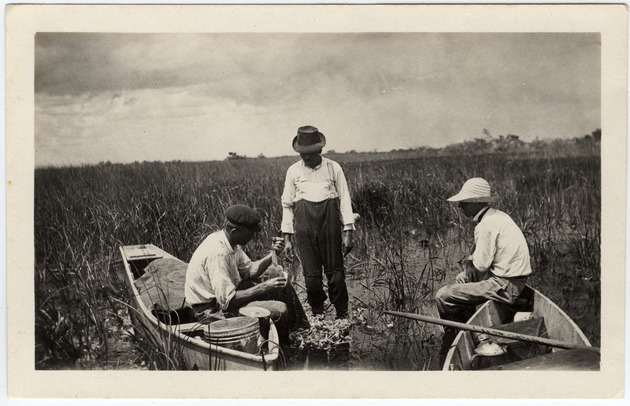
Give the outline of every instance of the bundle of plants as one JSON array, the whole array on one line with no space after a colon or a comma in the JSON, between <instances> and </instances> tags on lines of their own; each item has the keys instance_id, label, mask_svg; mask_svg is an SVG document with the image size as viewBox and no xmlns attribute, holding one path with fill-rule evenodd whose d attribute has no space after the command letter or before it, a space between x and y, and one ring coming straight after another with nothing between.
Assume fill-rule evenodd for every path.
<instances>
[{"instance_id":1,"label":"bundle of plants","mask_svg":"<svg viewBox=\"0 0 630 406\"><path fill-rule=\"evenodd\" d=\"M351 329L353 322L349 319L329 319L319 316L309 316L310 329L297 330L291 334L291 347L300 350L317 350L329 352L342 348L348 348L351 338Z\"/></svg>"}]
</instances>

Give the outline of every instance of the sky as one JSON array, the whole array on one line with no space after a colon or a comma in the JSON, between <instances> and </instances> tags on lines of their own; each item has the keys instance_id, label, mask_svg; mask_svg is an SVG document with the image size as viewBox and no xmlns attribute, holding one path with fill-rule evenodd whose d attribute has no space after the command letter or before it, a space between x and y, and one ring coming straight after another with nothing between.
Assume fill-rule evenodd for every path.
<instances>
[{"instance_id":1,"label":"sky","mask_svg":"<svg viewBox=\"0 0 630 406\"><path fill-rule=\"evenodd\" d=\"M601 127L601 71L599 34L587 33L335 33L117 34L105 33L37 33L35 40L35 166L91 164L100 162L169 161L200 161L225 159L230 151L245 156L279 156L296 154L290 146L299 126L314 125L327 137L327 151L383 151L424 146L437 147L484 136L484 128L493 136L514 134L525 140L580 137Z\"/></svg>"}]
</instances>

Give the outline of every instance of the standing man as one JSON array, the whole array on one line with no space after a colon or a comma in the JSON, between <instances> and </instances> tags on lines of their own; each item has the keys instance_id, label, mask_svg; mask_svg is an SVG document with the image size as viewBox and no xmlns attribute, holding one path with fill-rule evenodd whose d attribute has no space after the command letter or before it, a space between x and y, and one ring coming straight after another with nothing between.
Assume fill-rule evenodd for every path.
<instances>
[{"instance_id":1,"label":"standing man","mask_svg":"<svg viewBox=\"0 0 630 406\"><path fill-rule=\"evenodd\" d=\"M323 287L322 269L327 279L329 297L336 310L336 319L348 318L348 295L345 279L343 259L353 247L354 218L351 205L351 200L345 176L339 164L321 156L322 150L326 143L326 137L314 126L304 126L299 128L292 144L294 150L300 154L301 160L289 167L286 176L282 200L283 213L281 229L285 238L285 255L291 259L295 246L301 262L306 284L308 302L311 307L313 315L323 315L326 296Z\"/></svg>"},{"instance_id":2,"label":"standing man","mask_svg":"<svg viewBox=\"0 0 630 406\"><path fill-rule=\"evenodd\" d=\"M185 284L185 296L200 321L209 320L222 314L229 316L237 315L240 308L249 305L262 307L270 311L272 319L277 326L281 341L287 342L289 330L296 327L308 327L308 321L301 305L295 306L299 301L294 290L284 277L275 277L258 284L258 278L265 273L272 263L272 251L280 252L284 246L281 238L273 240L270 253L258 261L252 262L242 249L252 238L256 232L261 230L259 223L261 219L257 212L248 206L236 203L225 211L225 225L222 229L209 235L195 250L188 265Z\"/></svg>"},{"instance_id":3,"label":"standing man","mask_svg":"<svg viewBox=\"0 0 630 406\"><path fill-rule=\"evenodd\" d=\"M466 310L488 300L509 304L514 303L525 285L529 276L532 272L528 247L523 233L507 213L489 207L488 203L495 201L497 197L492 197L489 183L481 178L472 178L465 182L459 193L447 199L447 201L456 202L467 218L472 218L476 223L474 234L475 246L473 254L461 263L464 269L456 278L456 283L442 287L436 294L437 307L441 318L454 321L465 322ZM441 356L443 360L457 332L454 328L446 328L442 344Z\"/></svg>"}]
</instances>

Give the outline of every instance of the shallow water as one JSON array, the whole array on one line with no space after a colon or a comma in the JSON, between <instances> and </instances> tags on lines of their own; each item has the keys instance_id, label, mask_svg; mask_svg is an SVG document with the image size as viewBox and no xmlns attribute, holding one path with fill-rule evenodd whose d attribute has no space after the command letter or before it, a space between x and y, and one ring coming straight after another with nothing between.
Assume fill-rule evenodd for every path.
<instances>
[{"instance_id":1,"label":"shallow water","mask_svg":"<svg viewBox=\"0 0 630 406\"><path fill-rule=\"evenodd\" d=\"M443 285L454 282L454 278L460 270L456 260L466 255L469 249L465 243L458 241L431 252L416 249L407 259L407 275L392 275L393 268L382 272L367 264L353 267L350 263L347 280L350 302L351 318L354 324L351 333L351 338L346 354L310 354L308 369L379 370L439 370L439 351L443 329L436 325L383 315L383 310L400 310L438 317L434 301L435 292ZM530 284L555 301L581 328L595 347L600 345L600 320L598 280L587 280L581 275L588 271L576 272L569 259L558 258L549 268L542 269L530 278ZM396 303L392 290L397 288L385 282L394 278L405 279L409 287L425 284L425 294L418 299L417 291L407 290L411 297L416 294L413 304L405 303L407 308L400 309L392 308ZM306 293L298 287L300 297L305 304ZM435 268L432 274L426 272L428 263ZM334 317L334 308L328 308L328 317ZM423 278L413 279L414 275L423 275ZM599 270L588 270L589 275ZM300 284L300 278L297 274L296 283Z\"/></svg>"},{"instance_id":2,"label":"shallow water","mask_svg":"<svg viewBox=\"0 0 630 406\"><path fill-rule=\"evenodd\" d=\"M398 264L391 264L389 269L371 259L365 260L370 254L352 256L347 262L347 283L350 299L350 319L353 324L349 342L330 351L317 350L285 351L288 358L287 368L293 370L315 370L324 369L347 370L384 371L398 370L403 371L436 370L440 368L438 356L442 333L441 326L383 315L384 310L406 311L438 317L434 302L435 291L444 284L452 283L459 269L456 263L468 249L465 243L457 242L438 249L429 250L407 247L405 252L409 253L404 260L404 273ZM556 263L552 267L531 278L531 284L547 295L569 314L586 334L595 346L599 346L599 297L596 285L599 280L585 280L581 273L577 273L569 264ZM127 330L113 326L111 334L110 353L106 360L84 363L76 367L88 369L153 369L146 361L142 351L135 346ZM293 284L307 312L309 312L303 280L299 268L294 264L285 263L285 267L294 277ZM325 317L332 320L335 314L333 307L329 306ZM401 280L405 282L402 286L393 282ZM571 270L567 275L557 270Z\"/></svg>"},{"instance_id":3,"label":"shallow water","mask_svg":"<svg viewBox=\"0 0 630 406\"><path fill-rule=\"evenodd\" d=\"M446 268L454 265L429 250L418 249L412 250L407 247L403 263L391 263L389 270L380 259L362 261L355 256L348 261L346 281L350 300L350 319L353 324L348 345L328 353L319 351L304 351L295 357L290 368L305 369L372 370L376 371L395 370L407 371L439 369L438 354L442 332L439 326L382 314L386 310L409 311L437 317L437 312L433 303L434 292L442 285L435 279L454 272ZM296 290L307 312L306 294L299 270L292 270ZM332 320L335 314L334 308L327 302L326 318ZM450 248L462 249L458 245Z\"/></svg>"}]
</instances>

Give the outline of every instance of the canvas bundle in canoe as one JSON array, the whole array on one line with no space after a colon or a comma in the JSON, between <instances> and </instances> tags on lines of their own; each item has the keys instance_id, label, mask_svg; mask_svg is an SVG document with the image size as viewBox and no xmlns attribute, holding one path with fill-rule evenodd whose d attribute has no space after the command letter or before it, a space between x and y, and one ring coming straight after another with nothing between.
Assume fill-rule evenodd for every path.
<instances>
[{"instance_id":1,"label":"canvas bundle in canoe","mask_svg":"<svg viewBox=\"0 0 630 406\"><path fill-rule=\"evenodd\" d=\"M278 334L273 322L270 322L268 346L264 352L259 349L264 346L260 343L257 319L243 317L221 320L211 324L212 328L196 322L191 308L185 303L183 291L187 264L152 244L120 246L120 250L125 268L125 281L130 297L130 315L136 334L145 340L152 346L162 349L181 359L186 369L197 370L275 370L279 355Z\"/></svg>"},{"instance_id":2,"label":"canvas bundle in canoe","mask_svg":"<svg viewBox=\"0 0 630 406\"><path fill-rule=\"evenodd\" d=\"M483 351L490 346L483 346L485 337L481 333L470 331L459 331L446 357L443 368L444 371L462 370L599 370L600 360L600 353L594 349L585 335L570 317L548 298L533 288L526 286L514 306L488 301L480 306L466 324L472 326L480 326L513 333L513 336L534 337L533 341L495 336L491 339L495 348L501 351ZM543 340L534 340L538 336Z\"/></svg>"}]
</instances>

